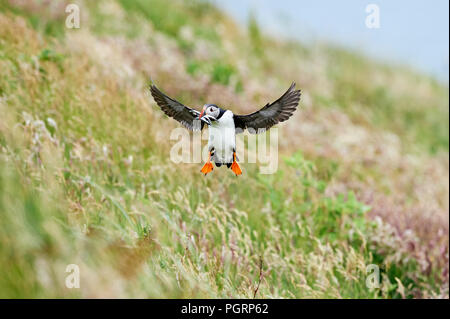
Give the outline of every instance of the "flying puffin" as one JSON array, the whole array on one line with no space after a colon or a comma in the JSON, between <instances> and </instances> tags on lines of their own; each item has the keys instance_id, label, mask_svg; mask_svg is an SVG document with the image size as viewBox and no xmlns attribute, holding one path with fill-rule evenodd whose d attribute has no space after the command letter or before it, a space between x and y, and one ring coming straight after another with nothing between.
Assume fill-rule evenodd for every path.
<instances>
[{"instance_id":1,"label":"flying puffin","mask_svg":"<svg viewBox=\"0 0 450 319\"><path fill-rule=\"evenodd\" d=\"M238 177L242 172L237 162L235 134L243 132L246 128L251 133L260 133L270 128L277 123L285 121L290 118L296 109L300 99L301 91L295 89L295 83L292 83L289 89L278 99L274 102L266 105L258 111L247 115L238 115L229 110L225 110L214 104L205 104L201 112L186 106L164 94L153 83L150 87L151 94L158 105L166 115L173 118L182 124L188 129L194 131L203 129L206 123L209 127L209 137L208 144L209 156L207 161L200 171L206 175L214 169L211 161L214 161L216 166L227 165Z\"/></svg>"}]
</instances>

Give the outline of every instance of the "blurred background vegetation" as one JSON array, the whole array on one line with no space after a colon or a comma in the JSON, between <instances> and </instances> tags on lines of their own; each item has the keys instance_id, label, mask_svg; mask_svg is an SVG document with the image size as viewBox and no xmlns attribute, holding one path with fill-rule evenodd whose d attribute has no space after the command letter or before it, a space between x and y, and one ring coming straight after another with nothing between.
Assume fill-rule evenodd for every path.
<instances>
[{"instance_id":1,"label":"blurred background vegetation","mask_svg":"<svg viewBox=\"0 0 450 319\"><path fill-rule=\"evenodd\" d=\"M253 298L262 272L257 298L448 298L449 121L448 86L420 73L399 66L387 65L331 45L308 47L294 41L278 40L263 34L255 18L250 18L246 29L207 1L76 1L81 11L81 29L67 29L65 8L69 1L38 1L0 0L0 298L144 297L159 298ZM179 125L163 115L147 91L150 77L170 95L196 108L206 102L215 103L239 113L247 113L278 97L294 80L303 92L300 108L291 120L280 126L280 163L276 175L260 175L257 164L244 163L240 179L221 168L204 178L198 164L172 164L167 131ZM81 289L69 289L64 286L67 264L80 265ZM379 289L366 288L366 266L377 263L382 273Z\"/></svg>"}]
</instances>

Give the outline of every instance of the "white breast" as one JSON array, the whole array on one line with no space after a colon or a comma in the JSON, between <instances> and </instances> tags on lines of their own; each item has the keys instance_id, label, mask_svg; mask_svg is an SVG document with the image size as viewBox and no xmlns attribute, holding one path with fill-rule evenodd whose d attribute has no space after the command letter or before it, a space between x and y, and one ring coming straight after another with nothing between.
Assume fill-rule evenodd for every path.
<instances>
[{"instance_id":1,"label":"white breast","mask_svg":"<svg viewBox=\"0 0 450 319\"><path fill-rule=\"evenodd\" d=\"M233 149L234 151L236 146L235 135L235 127L233 117L233 113L228 110L222 116L219 120L213 121L209 127L209 136L208 147L210 151L214 147L215 153L213 160L217 163L233 163Z\"/></svg>"}]
</instances>

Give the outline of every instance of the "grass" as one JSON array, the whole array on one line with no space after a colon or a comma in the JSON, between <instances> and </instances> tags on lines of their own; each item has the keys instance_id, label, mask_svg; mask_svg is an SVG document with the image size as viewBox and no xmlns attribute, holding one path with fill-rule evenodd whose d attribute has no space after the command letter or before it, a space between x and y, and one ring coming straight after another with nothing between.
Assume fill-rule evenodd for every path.
<instances>
[{"instance_id":1,"label":"grass","mask_svg":"<svg viewBox=\"0 0 450 319\"><path fill-rule=\"evenodd\" d=\"M280 298L413 298L448 297L448 87L404 68L379 64L364 57L332 47L309 48L264 37L253 18L245 31L209 3L176 1L169 7L158 1L79 2L83 16L81 30L64 29L64 14L46 10L44 3L1 0L0 23L0 191L0 298L148 297L155 298L254 298ZM147 92L150 75L165 91L193 106L209 101L245 113L278 97L292 79L304 90L300 109L280 130L279 168L274 175L261 175L256 164L243 163L244 175L238 179L223 168L204 178L198 164L175 164L170 161L166 132L178 124L164 117ZM78 264L81 276L80 289L69 289L64 286L67 264ZM381 269L380 289L366 288L367 266L376 263Z\"/></svg>"}]
</instances>

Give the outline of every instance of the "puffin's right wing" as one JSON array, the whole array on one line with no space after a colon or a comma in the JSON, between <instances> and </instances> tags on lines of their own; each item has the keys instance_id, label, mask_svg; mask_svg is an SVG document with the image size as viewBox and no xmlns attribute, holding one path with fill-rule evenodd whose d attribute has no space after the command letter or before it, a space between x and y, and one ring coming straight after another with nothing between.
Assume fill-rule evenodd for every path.
<instances>
[{"instance_id":1,"label":"puffin's right wing","mask_svg":"<svg viewBox=\"0 0 450 319\"><path fill-rule=\"evenodd\" d=\"M301 90L295 90L295 83L292 83L289 89L278 99L274 103L269 103L259 110L253 113L246 115L234 115L234 120L236 129L236 133L241 133L247 128L250 133L258 133L267 130L276 124L285 121L290 118L296 109L300 99L301 94Z\"/></svg>"},{"instance_id":2,"label":"puffin's right wing","mask_svg":"<svg viewBox=\"0 0 450 319\"><path fill-rule=\"evenodd\" d=\"M185 126L187 129L195 131L203 129L205 123L199 120L198 117L200 113L199 111L192 109L169 97L163 93L153 84L150 87L151 94L158 105L163 111L166 115L173 118ZM199 121L194 124L194 121Z\"/></svg>"}]
</instances>

